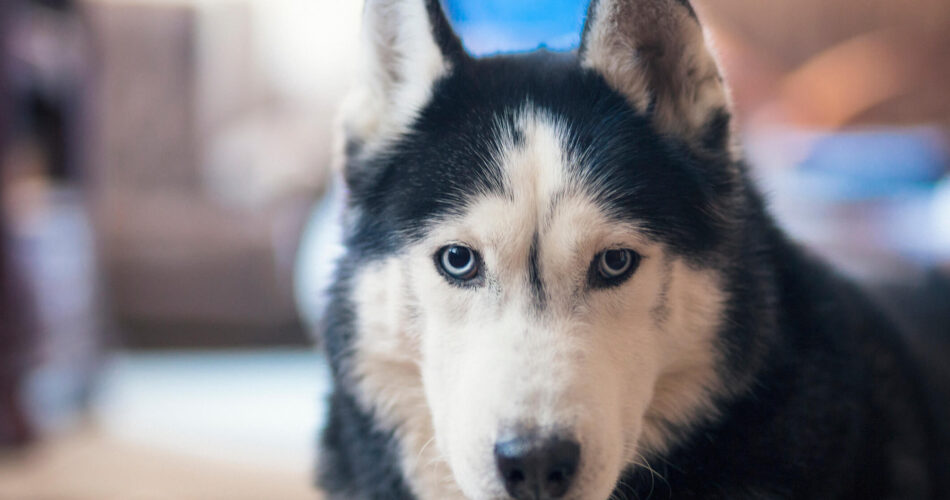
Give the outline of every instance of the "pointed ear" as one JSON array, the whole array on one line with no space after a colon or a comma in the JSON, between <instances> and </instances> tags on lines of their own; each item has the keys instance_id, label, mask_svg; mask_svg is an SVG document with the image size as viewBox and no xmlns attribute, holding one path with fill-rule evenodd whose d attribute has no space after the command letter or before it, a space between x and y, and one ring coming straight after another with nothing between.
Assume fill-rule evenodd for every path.
<instances>
[{"instance_id":1,"label":"pointed ear","mask_svg":"<svg viewBox=\"0 0 950 500\"><path fill-rule=\"evenodd\" d=\"M651 115L660 132L680 137L695 147L708 151L721 151L729 148L730 107L728 95L716 61L707 46L702 28L688 0L592 0L588 12L580 50L581 64L600 73L611 87L626 97L629 103L637 109Z\"/></svg>"},{"instance_id":2,"label":"pointed ear","mask_svg":"<svg viewBox=\"0 0 950 500\"><path fill-rule=\"evenodd\" d=\"M356 147L394 136L404 131L412 122L420 108L428 102L434 82L449 73L453 67L467 58L459 38L451 29L438 0L366 0L363 13L361 67L356 88L345 103L343 111L344 131L349 147Z\"/></svg>"}]
</instances>

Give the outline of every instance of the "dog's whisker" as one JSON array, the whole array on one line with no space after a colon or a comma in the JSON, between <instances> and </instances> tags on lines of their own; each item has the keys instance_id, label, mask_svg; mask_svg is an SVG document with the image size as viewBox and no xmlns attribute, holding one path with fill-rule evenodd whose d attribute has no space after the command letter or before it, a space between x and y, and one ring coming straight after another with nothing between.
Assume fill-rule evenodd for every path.
<instances>
[{"instance_id":1,"label":"dog's whisker","mask_svg":"<svg viewBox=\"0 0 950 500\"><path fill-rule=\"evenodd\" d=\"M416 457L417 460L422 457L422 455L425 451L428 446L435 440L435 436L432 436L429 440L428 439L420 449Z\"/></svg>"},{"instance_id":2,"label":"dog's whisker","mask_svg":"<svg viewBox=\"0 0 950 500\"><path fill-rule=\"evenodd\" d=\"M656 482L655 482L657 477L665 483L666 483L668 490L670 487L668 480L653 467L649 464L648 460L641 454L636 454L639 461L637 464L650 472L651 480L651 487L647 498L650 498L655 490Z\"/></svg>"},{"instance_id":3,"label":"dog's whisker","mask_svg":"<svg viewBox=\"0 0 950 500\"><path fill-rule=\"evenodd\" d=\"M618 488L623 495L623 500L628 500L629 498L623 491L624 489L632 493L635 498L639 499L639 494L635 488L624 481L623 478L620 478L617 483Z\"/></svg>"}]
</instances>

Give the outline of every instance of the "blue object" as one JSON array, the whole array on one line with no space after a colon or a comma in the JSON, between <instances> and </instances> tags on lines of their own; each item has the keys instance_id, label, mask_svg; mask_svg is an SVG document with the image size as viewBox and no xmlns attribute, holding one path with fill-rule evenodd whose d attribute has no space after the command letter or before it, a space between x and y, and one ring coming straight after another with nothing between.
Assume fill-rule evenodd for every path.
<instances>
[{"instance_id":1,"label":"blue object","mask_svg":"<svg viewBox=\"0 0 950 500\"><path fill-rule=\"evenodd\" d=\"M559 51L571 50L578 47L588 0L542 0L526 1L500 0L445 0L444 4L447 14L467 49L474 55L484 55L528 51L541 47Z\"/></svg>"},{"instance_id":2,"label":"blue object","mask_svg":"<svg viewBox=\"0 0 950 500\"><path fill-rule=\"evenodd\" d=\"M801 165L805 169L846 175L860 180L902 182L935 182L941 177L950 159L946 157L941 131L923 127L902 129L898 128L843 132L828 135L815 144L811 154Z\"/></svg>"},{"instance_id":3,"label":"blue object","mask_svg":"<svg viewBox=\"0 0 950 500\"><path fill-rule=\"evenodd\" d=\"M833 197L841 199L864 199L906 195L910 193L929 192L942 177L950 160L939 130L923 127L918 127L834 132L820 139L813 145L810 155L800 164L799 178L810 179L813 184L813 190L833 193Z\"/></svg>"}]
</instances>

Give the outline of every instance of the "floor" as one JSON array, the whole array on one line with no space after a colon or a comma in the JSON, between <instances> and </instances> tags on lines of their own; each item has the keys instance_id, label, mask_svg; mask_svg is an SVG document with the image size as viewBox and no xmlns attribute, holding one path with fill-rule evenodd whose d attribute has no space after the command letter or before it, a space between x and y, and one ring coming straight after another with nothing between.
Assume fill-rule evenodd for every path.
<instances>
[{"instance_id":1,"label":"floor","mask_svg":"<svg viewBox=\"0 0 950 500\"><path fill-rule=\"evenodd\" d=\"M43 444L24 452L0 457L0 498L29 500L36 499L98 500L107 499L260 499L267 498L320 500L320 495L309 485L307 476L296 471L271 470L200 458L118 439L108 434L90 428Z\"/></svg>"},{"instance_id":2,"label":"floor","mask_svg":"<svg viewBox=\"0 0 950 500\"><path fill-rule=\"evenodd\" d=\"M250 499L255 498L320 499L311 485L315 445L322 418L327 383L325 363L317 353L303 350L269 350L265 351L138 354L120 353L113 356L101 373L100 388L89 411L73 417L70 424L59 423L38 445L23 451L0 455L0 499Z\"/></svg>"}]
</instances>

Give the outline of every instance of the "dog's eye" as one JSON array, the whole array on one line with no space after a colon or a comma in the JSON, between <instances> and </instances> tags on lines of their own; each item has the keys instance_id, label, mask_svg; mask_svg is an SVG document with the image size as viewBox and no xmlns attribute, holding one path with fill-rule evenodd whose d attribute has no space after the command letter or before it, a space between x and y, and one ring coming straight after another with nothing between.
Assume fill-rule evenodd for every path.
<instances>
[{"instance_id":1,"label":"dog's eye","mask_svg":"<svg viewBox=\"0 0 950 500\"><path fill-rule=\"evenodd\" d=\"M468 281L477 277L479 269L477 255L475 251L470 248L459 245L452 245L441 248L437 256L441 269L450 277L462 281Z\"/></svg>"},{"instance_id":2,"label":"dog's eye","mask_svg":"<svg viewBox=\"0 0 950 500\"><path fill-rule=\"evenodd\" d=\"M618 277L623 274L632 266L633 260L630 250L624 249L617 249L615 250L608 250L601 253L599 260L599 269L602 276L609 279Z\"/></svg>"},{"instance_id":3,"label":"dog's eye","mask_svg":"<svg viewBox=\"0 0 950 500\"><path fill-rule=\"evenodd\" d=\"M628 278L638 266L641 257L630 249L610 249L602 252L595 256L590 275L592 284L596 286L603 287L618 285Z\"/></svg>"}]
</instances>

